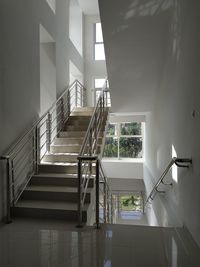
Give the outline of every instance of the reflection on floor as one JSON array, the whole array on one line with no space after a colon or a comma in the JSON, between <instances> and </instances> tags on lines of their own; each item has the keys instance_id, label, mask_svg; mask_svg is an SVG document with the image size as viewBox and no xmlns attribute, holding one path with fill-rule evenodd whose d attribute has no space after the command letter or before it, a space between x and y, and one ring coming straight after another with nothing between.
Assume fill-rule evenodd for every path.
<instances>
[{"instance_id":1,"label":"reflection on floor","mask_svg":"<svg viewBox=\"0 0 200 267\"><path fill-rule=\"evenodd\" d=\"M114 223L119 224L136 225L148 225L148 223L146 215L141 212L137 211L118 211L120 212L116 212L115 215Z\"/></svg>"},{"instance_id":2,"label":"reflection on floor","mask_svg":"<svg viewBox=\"0 0 200 267\"><path fill-rule=\"evenodd\" d=\"M178 267L196 267L200 266L199 256L199 249L187 235L182 234L183 229L125 225L111 225L103 226L98 231L92 227L77 228L73 225L65 222L51 222L43 220L42 221L17 219L12 224L0 226L0 266L3 267L97 267Z\"/></svg>"}]
</instances>

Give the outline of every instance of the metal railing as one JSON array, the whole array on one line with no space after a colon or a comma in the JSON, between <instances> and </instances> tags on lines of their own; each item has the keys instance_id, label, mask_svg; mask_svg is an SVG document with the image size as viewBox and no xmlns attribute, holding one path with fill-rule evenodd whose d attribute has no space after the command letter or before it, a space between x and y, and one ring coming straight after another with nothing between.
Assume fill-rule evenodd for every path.
<instances>
[{"instance_id":1,"label":"metal railing","mask_svg":"<svg viewBox=\"0 0 200 267\"><path fill-rule=\"evenodd\" d=\"M34 123L33 127L29 130L21 137L17 141L9 150L6 154L1 157L0 159L6 161L6 168L7 196L6 195L7 210L6 219L8 223L11 221L11 206L14 206L28 183L33 174L38 173L38 166L46 153L50 152L50 146L56 137L63 128L70 114L76 106L77 107L86 106L86 90L81 83L76 80L72 85L68 87L60 97L55 101L51 107L38 121Z\"/></svg>"},{"instance_id":2,"label":"metal railing","mask_svg":"<svg viewBox=\"0 0 200 267\"><path fill-rule=\"evenodd\" d=\"M156 194L159 193L165 193L165 191L161 190L158 189L158 188L160 185L161 184L169 186L171 186L174 184L170 183L165 183L164 180L165 177L168 172L174 164L179 167L188 168L192 163L192 159L184 158L178 158L174 157L170 162L165 170L151 191L148 197L147 197L145 205L151 200L153 200ZM185 163L187 164L182 164Z\"/></svg>"},{"instance_id":3,"label":"metal railing","mask_svg":"<svg viewBox=\"0 0 200 267\"><path fill-rule=\"evenodd\" d=\"M100 152L100 147L101 139L103 132L103 127L105 126L105 122L108 113L107 104L105 97L105 88L104 86L100 95L92 116L78 157L78 193L79 197L78 208L78 225L82 226L83 221L82 214L85 202L85 196L88 189L89 180L95 178L95 182L96 190L95 188L96 196L96 225L98 229L100 221L100 212L99 208L100 206L105 209L103 219L105 223L109 220L107 215L108 211L108 195L109 189L106 176L105 175L98 155ZM103 185L103 189L100 195L100 184ZM100 197L102 198L103 195L103 202L100 201Z\"/></svg>"}]
</instances>

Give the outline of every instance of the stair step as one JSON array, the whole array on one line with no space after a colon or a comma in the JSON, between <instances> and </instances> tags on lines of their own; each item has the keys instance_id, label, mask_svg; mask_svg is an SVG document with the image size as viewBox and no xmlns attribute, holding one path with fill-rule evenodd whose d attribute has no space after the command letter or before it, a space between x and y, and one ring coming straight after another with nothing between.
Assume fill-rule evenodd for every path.
<instances>
[{"instance_id":1,"label":"stair step","mask_svg":"<svg viewBox=\"0 0 200 267\"><path fill-rule=\"evenodd\" d=\"M70 125L83 126L81 125L86 126L87 126L87 128L90 122L90 120L84 120L74 119L76 120L69 119L66 124L66 125Z\"/></svg>"},{"instance_id":2,"label":"stair step","mask_svg":"<svg viewBox=\"0 0 200 267\"><path fill-rule=\"evenodd\" d=\"M45 155L42 161L43 163L48 162L53 162L51 163L58 162L66 162L73 163L77 162L78 153L73 155L72 153L71 155L58 153L59 154L49 154Z\"/></svg>"},{"instance_id":3,"label":"stair step","mask_svg":"<svg viewBox=\"0 0 200 267\"><path fill-rule=\"evenodd\" d=\"M77 204L75 203L67 203L64 201L55 201L57 202L52 201L30 200L22 200L20 199L14 208L11 209L12 214L13 216L24 217L34 217L41 218L58 219L62 219L72 221L77 221L78 219ZM83 208L82 217L83 215L83 221L86 222L87 220L87 212L88 204L85 204Z\"/></svg>"},{"instance_id":4,"label":"stair step","mask_svg":"<svg viewBox=\"0 0 200 267\"><path fill-rule=\"evenodd\" d=\"M78 170L77 164L72 165L74 166L69 166L61 164L41 164L38 166L39 172L40 173L55 173L72 174L77 174ZM95 166L93 166L93 172L95 172Z\"/></svg>"},{"instance_id":5,"label":"stair step","mask_svg":"<svg viewBox=\"0 0 200 267\"><path fill-rule=\"evenodd\" d=\"M51 145L50 152L53 153L79 153L81 148L81 145Z\"/></svg>"},{"instance_id":6,"label":"stair step","mask_svg":"<svg viewBox=\"0 0 200 267\"><path fill-rule=\"evenodd\" d=\"M84 139L86 132L87 131L72 131L66 132L68 131L63 131L59 133L59 138L71 138L69 137L73 138L77 137L78 138L80 137L81 138L83 137Z\"/></svg>"},{"instance_id":7,"label":"stair step","mask_svg":"<svg viewBox=\"0 0 200 267\"><path fill-rule=\"evenodd\" d=\"M70 116L67 122L68 123L70 121L88 121L88 122L91 120L91 116L84 116L78 115L80 116Z\"/></svg>"},{"instance_id":8,"label":"stair step","mask_svg":"<svg viewBox=\"0 0 200 267\"><path fill-rule=\"evenodd\" d=\"M36 175L35 175L31 178L30 185L37 185L62 186L67 186L69 187L78 186L78 179L76 174L68 174L50 173L43 173ZM92 177L89 181L88 187L90 188L94 186L94 180Z\"/></svg>"},{"instance_id":9,"label":"stair step","mask_svg":"<svg viewBox=\"0 0 200 267\"><path fill-rule=\"evenodd\" d=\"M59 137L57 138L71 138L69 137L73 138L78 137L78 138L85 137L86 131L63 131L59 133ZM99 133L99 137L103 137L104 136L104 132L103 131Z\"/></svg>"},{"instance_id":10,"label":"stair step","mask_svg":"<svg viewBox=\"0 0 200 267\"><path fill-rule=\"evenodd\" d=\"M58 137L57 139L56 137L53 144L56 145L63 145L68 144L72 145L73 144L78 145L82 145L84 138L85 137L67 137L69 138Z\"/></svg>"},{"instance_id":11,"label":"stair step","mask_svg":"<svg viewBox=\"0 0 200 267\"><path fill-rule=\"evenodd\" d=\"M56 201L61 201L76 202L77 204L78 198L78 188L76 187L55 186L44 186L40 185L40 186L33 185L29 185L24 191L21 196L21 199L34 200ZM89 188L85 196L85 203L90 203L90 193Z\"/></svg>"},{"instance_id":12,"label":"stair step","mask_svg":"<svg viewBox=\"0 0 200 267\"><path fill-rule=\"evenodd\" d=\"M69 125L67 124L64 128L64 130L69 131L87 131L88 127L88 123L87 125Z\"/></svg>"}]
</instances>

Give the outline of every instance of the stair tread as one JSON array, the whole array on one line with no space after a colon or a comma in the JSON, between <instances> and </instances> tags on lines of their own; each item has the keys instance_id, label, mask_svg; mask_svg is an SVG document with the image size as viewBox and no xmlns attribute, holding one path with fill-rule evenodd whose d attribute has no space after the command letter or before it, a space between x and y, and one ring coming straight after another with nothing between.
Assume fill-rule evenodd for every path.
<instances>
[{"instance_id":1,"label":"stair tread","mask_svg":"<svg viewBox=\"0 0 200 267\"><path fill-rule=\"evenodd\" d=\"M43 166L48 165L48 166L50 165L54 166L52 165L61 166L67 166L71 167L78 166L78 163L76 162L49 162L43 161L45 162L42 162L39 164Z\"/></svg>"},{"instance_id":2,"label":"stair tread","mask_svg":"<svg viewBox=\"0 0 200 267\"><path fill-rule=\"evenodd\" d=\"M20 199L17 203L15 207L20 208L34 208L41 209L58 210L64 210L77 211L77 203L72 203L64 201L50 201L32 200ZM87 210L88 204L86 204L83 206L83 210Z\"/></svg>"},{"instance_id":3,"label":"stair tread","mask_svg":"<svg viewBox=\"0 0 200 267\"><path fill-rule=\"evenodd\" d=\"M40 174L32 176L35 177L39 177L37 178L41 177L45 177L50 178L48 177L57 178L59 179L60 178L67 178L65 179L69 178L73 178L77 179L77 174L70 174L54 173L42 173Z\"/></svg>"},{"instance_id":4,"label":"stair tread","mask_svg":"<svg viewBox=\"0 0 200 267\"><path fill-rule=\"evenodd\" d=\"M32 191L49 192L61 192L72 193L76 193L78 192L78 188L76 187L60 186L54 186L34 185L30 185L24 190L28 191ZM90 189L88 189L87 191L89 194L90 190Z\"/></svg>"}]
</instances>

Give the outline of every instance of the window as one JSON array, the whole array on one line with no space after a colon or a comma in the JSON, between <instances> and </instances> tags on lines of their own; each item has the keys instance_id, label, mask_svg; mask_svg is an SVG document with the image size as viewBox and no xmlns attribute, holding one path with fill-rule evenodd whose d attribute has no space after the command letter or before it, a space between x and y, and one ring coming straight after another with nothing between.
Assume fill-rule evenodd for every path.
<instances>
[{"instance_id":1,"label":"window","mask_svg":"<svg viewBox=\"0 0 200 267\"><path fill-rule=\"evenodd\" d=\"M101 92L103 87L105 83L105 78L95 78L94 81L95 93L94 97L96 98L94 100L95 104L96 104ZM107 79L106 84L107 91L105 93L105 98L106 104L109 108L111 106L111 102L109 88L109 84Z\"/></svg>"},{"instance_id":2,"label":"window","mask_svg":"<svg viewBox=\"0 0 200 267\"><path fill-rule=\"evenodd\" d=\"M95 37L94 52L94 56L95 60L105 60L105 55L103 39L101 23L95 23Z\"/></svg>"},{"instance_id":3,"label":"window","mask_svg":"<svg viewBox=\"0 0 200 267\"><path fill-rule=\"evenodd\" d=\"M123 123L110 123L108 126L103 156L109 158L119 158L117 159L126 158L142 158L143 156L143 144L142 123L132 122L125 122Z\"/></svg>"},{"instance_id":4,"label":"window","mask_svg":"<svg viewBox=\"0 0 200 267\"><path fill-rule=\"evenodd\" d=\"M143 198L141 192L135 192L132 194L120 195L119 198L119 210L122 211L137 211L142 212L143 210Z\"/></svg>"}]
</instances>

